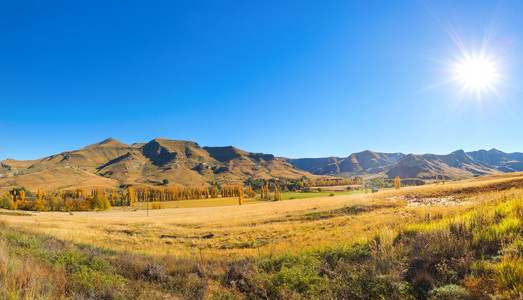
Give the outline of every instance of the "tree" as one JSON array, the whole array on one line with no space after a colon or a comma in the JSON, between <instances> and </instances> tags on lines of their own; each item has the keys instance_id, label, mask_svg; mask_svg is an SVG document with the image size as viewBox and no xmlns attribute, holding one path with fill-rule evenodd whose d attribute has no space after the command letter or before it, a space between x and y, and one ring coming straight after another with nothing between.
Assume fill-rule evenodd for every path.
<instances>
[{"instance_id":1,"label":"tree","mask_svg":"<svg viewBox=\"0 0 523 300\"><path fill-rule=\"evenodd\" d=\"M165 185L169 184L169 180L167 179L163 179L163 185Z\"/></svg>"},{"instance_id":2,"label":"tree","mask_svg":"<svg viewBox=\"0 0 523 300\"><path fill-rule=\"evenodd\" d=\"M111 205L113 206L117 205L115 203L116 195L114 189L113 189L110 196L111 201Z\"/></svg>"},{"instance_id":3,"label":"tree","mask_svg":"<svg viewBox=\"0 0 523 300\"><path fill-rule=\"evenodd\" d=\"M131 185L128 189L128 196L129 206L133 206L132 205L135 201L136 200L136 196L134 190L134 189Z\"/></svg>"},{"instance_id":4,"label":"tree","mask_svg":"<svg viewBox=\"0 0 523 300\"><path fill-rule=\"evenodd\" d=\"M45 208L44 203L42 198L37 198L34 203L33 208L36 211L45 211Z\"/></svg>"},{"instance_id":5,"label":"tree","mask_svg":"<svg viewBox=\"0 0 523 300\"><path fill-rule=\"evenodd\" d=\"M19 198L21 201L25 201L26 195L25 191L24 190L20 190L19 193Z\"/></svg>"},{"instance_id":6,"label":"tree","mask_svg":"<svg viewBox=\"0 0 523 300\"><path fill-rule=\"evenodd\" d=\"M398 191L401 187L401 179L398 175L396 178L395 176L395 187Z\"/></svg>"},{"instance_id":7,"label":"tree","mask_svg":"<svg viewBox=\"0 0 523 300\"><path fill-rule=\"evenodd\" d=\"M124 206L125 200L125 192L123 188L120 191L120 202L121 206Z\"/></svg>"},{"instance_id":8,"label":"tree","mask_svg":"<svg viewBox=\"0 0 523 300\"><path fill-rule=\"evenodd\" d=\"M237 192L239 200L239 205L242 205L243 203L243 189L242 187L238 187L237 190Z\"/></svg>"},{"instance_id":9,"label":"tree","mask_svg":"<svg viewBox=\"0 0 523 300\"><path fill-rule=\"evenodd\" d=\"M282 200L282 196L281 187L279 185L275 184L273 184L274 190L274 194L273 199L276 201L280 201Z\"/></svg>"},{"instance_id":10,"label":"tree","mask_svg":"<svg viewBox=\"0 0 523 300\"><path fill-rule=\"evenodd\" d=\"M111 206L109 202L109 201L106 197L101 194L96 194L98 195L91 196L87 198L87 200L91 209L106 210L112 207Z\"/></svg>"}]
</instances>

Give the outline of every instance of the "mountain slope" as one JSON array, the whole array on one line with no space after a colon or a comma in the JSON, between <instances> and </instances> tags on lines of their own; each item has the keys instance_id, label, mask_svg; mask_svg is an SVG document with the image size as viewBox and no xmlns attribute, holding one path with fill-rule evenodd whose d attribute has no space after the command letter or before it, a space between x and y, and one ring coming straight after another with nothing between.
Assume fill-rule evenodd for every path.
<instances>
[{"instance_id":1,"label":"mountain slope","mask_svg":"<svg viewBox=\"0 0 523 300\"><path fill-rule=\"evenodd\" d=\"M287 158L279 158L271 154L248 152L231 146L223 147L200 147L196 142L161 139L156 139L146 143L136 143L130 146L110 138L101 142L73 151L69 151L35 160L21 161L9 159L0 162L0 189L4 190L14 187L23 186L31 190L42 188L46 190L70 188L80 186L88 188L100 186L110 188L126 185L158 185L166 178L173 184L208 186L210 182L239 182L251 177L260 178L297 178L303 176L310 177L330 175L348 177L357 175L372 178L432 178L436 175L444 175L448 178L459 178L479 175L523 171L523 153L506 153L496 149L467 152L460 150L445 155L425 154L380 153L367 150L352 154L345 158L336 157L291 159Z\"/></svg>"},{"instance_id":2,"label":"mountain slope","mask_svg":"<svg viewBox=\"0 0 523 300\"><path fill-rule=\"evenodd\" d=\"M494 167L503 172L514 172L523 171L523 153L505 153L499 150L495 149L487 150L482 150L470 152L467 152L467 154L476 160L483 162L489 165Z\"/></svg>"},{"instance_id":3,"label":"mountain slope","mask_svg":"<svg viewBox=\"0 0 523 300\"><path fill-rule=\"evenodd\" d=\"M327 175L348 177L358 175L365 176L369 178L383 177L392 178L398 176L402 178L433 178L437 175L444 175L449 178L460 178L478 175L523 171L523 153L506 153L496 149L467 152L460 150L445 155L427 154L412 154L406 155L399 153L381 153L370 151L365 151L352 154L346 158L333 157L325 158L284 159L295 166L317 175Z\"/></svg>"},{"instance_id":4,"label":"mountain slope","mask_svg":"<svg viewBox=\"0 0 523 300\"><path fill-rule=\"evenodd\" d=\"M31 190L42 188L49 190L57 188L68 188L77 186L92 187L101 186L110 188L122 185L157 185L167 178L172 184L195 185L207 185L212 181L224 182L229 181L235 182L242 181L250 177L267 178L314 176L270 154L248 152L232 147L200 147L196 142L156 139L146 143L139 143L128 145L113 139L109 139L78 150L65 152L40 159L28 161L20 161L9 159L0 162L0 190L22 185Z\"/></svg>"},{"instance_id":5,"label":"mountain slope","mask_svg":"<svg viewBox=\"0 0 523 300\"><path fill-rule=\"evenodd\" d=\"M392 178L398 176L401 178L433 178L437 175L444 175L449 178L470 177L476 175L494 174L501 173L490 166L474 159L467 154L463 150L459 150L446 155L437 155L431 154L417 155L409 154L392 166L386 173L387 177Z\"/></svg>"},{"instance_id":6,"label":"mountain slope","mask_svg":"<svg viewBox=\"0 0 523 300\"><path fill-rule=\"evenodd\" d=\"M387 177L392 178L398 176L402 178L433 178L437 175L444 175L451 178L457 178L468 177L477 175L496 174L510 172L523 171L523 155L520 153L505 153L495 149L488 150L490 151L482 150L467 152L459 150L446 155L436 155L432 154L416 155L410 154L401 159L386 172Z\"/></svg>"},{"instance_id":7,"label":"mountain slope","mask_svg":"<svg viewBox=\"0 0 523 300\"><path fill-rule=\"evenodd\" d=\"M318 158L284 159L293 165L314 174L321 175L358 175L370 173L378 173L384 171L386 167L392 165L405 155L401 153L382 153L366 150L366 151L355 153L345 158L334 157L324 158Z\"/></svg>"}]
</instances>

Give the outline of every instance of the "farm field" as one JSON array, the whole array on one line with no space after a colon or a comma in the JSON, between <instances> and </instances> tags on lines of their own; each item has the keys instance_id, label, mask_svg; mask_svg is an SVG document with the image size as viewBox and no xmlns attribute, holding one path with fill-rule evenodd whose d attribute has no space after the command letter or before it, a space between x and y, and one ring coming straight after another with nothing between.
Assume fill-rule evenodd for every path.
<instances>
[{"instance_id":1,"label":"farm field","mask_svg":"<svg viewBox=\"0 0 523 300\"><path fill-rule=\"evenodd\" d=\"M182 200L176 201L165 201L159 202L162 208L182 208L205 207L232 206L238 206L238 197L220 197L218 198ZM354 191L346 192L312 192L308 193L302 192L285 192L282 196L282 200L304 199L311 198L315 198L331 196L332 193L335 196L342 195L361 194L365 191ZM259 197L255 198L243 197L243 205L272 202L272 200L260 200ZM133 204L132 208L126 207L122 210L137 209L147 209L147 203L143 202L137 202ZM149 210L153 205L149 202ZM120 207L115 207L112 209L123 209Z\"/></svg>"},{"instance_id":2,"label":"farm field","mask_svg":"<svg viewBox=\"0 0 523 300\"><path fill-rule=\"evenodd\" d=\"M199 199L184 200L174 201L165 201L159 202L162 208L184 208L207 207L230 206L238 206L238 197L219 197L221 198ZM121 209L125 210L134 209L147 209L147 202L135 202L132 207L115 207L114 209L118 210ZM243 205L267 202L259 199L247 198L243 198ZM153 204L149 203L149 208L150 210Z\"/></svg>"},{"instance_id":3,"label":"farm field","mask_svg":"<svg viewBox=\"0 0 523 300\"><path fill-rule=\"evenodd\" d=\"M362 190L360 191L350 191L338 192L334 191L322 192L309 192L311 193L303 192L291 192L283 193L282 199L284 200L301 199L311 198L322 197L333 196L344 195L361 194L366 193Z\"/></svg>"},{"instance_id":4,"label":"farm field","mask_svg":"<svg viewBox=\"0 0 523 300\"><path fill-rule=\"evenodd\" d=\"M193 298L212 298L225 295L230 298L315 298L328 291L330 296L372 298L376 295L404 298L437 295L441 293L459 293L468 297L494 295L503 298L512 298L522 293L523 264L519 257L523 244L521 228L523 217L523 173L481 177L458 182L382 191L372 194L349 194L272 202L260 202L247 205L167 208L146 212L141 202L135 207L96 212L29 212L2 210L0 216L3 225L0 237L0 268L4 285L3 295L38 296L44 298L110 295L114 297L160 298L170 297ZM39 280L53 273L52 286L43 285ZM86 263L79 269L71 268L70 259ZM37 262L37 272L30 273L25 265ZM485 291L480 288L487 280L492 289ZM415 273L400 273L404 268L414 268ZM91 285L85 280L87 276L99 284ZM334 288L343 284L351 284L349 289ZM423 241L424 249L416 246ZM129 284L140 288L128 288Z\"/></svg>"}]
</instances>

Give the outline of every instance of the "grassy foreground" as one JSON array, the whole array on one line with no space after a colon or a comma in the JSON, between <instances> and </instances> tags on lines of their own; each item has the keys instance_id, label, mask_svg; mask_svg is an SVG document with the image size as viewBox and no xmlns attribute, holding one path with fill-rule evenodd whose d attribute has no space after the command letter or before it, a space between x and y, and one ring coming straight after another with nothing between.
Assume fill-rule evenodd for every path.
<instances>
[{"instance_id":1,"label":"grassy foreground","mask_svg":"<svg viewBox=\"0 0 523 300\"><path fill-rule=\"evenodd\" d=\"M515 174L511 176L492 177L442 186L411 188L368 195L348 195L257 204L240 207L227 207L160 210L148 219L140 212L88 212L72 215L60 213L37 213L26 215L0 215L4 221L0 229L0 298L123 298L163 299L168 298L214 298L231 299L252 298L395 299L517 299L523 296L523 175ZM167 230L183 237L167 239L158 236ZM217 236L208 240L190 238L211 232Z\"/></svg>"}]
</instances>

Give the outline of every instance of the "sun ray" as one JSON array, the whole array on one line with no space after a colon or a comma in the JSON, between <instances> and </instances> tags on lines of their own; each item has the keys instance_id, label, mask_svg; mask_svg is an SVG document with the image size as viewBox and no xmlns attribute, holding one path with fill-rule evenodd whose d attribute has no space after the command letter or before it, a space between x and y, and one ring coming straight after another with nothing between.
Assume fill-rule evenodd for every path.
<instances>
[{"instance_id":1,"label":"sun ray","mask_svg":"<svg viewBox=\"0 0 523 300\"><path fill-rule=\"evenodd\" d=\"M471 54L466 52L460 59L453 63L452 68L453 75L450 80L457 83L461 86L462 91L466 93L473 94L479 99L488 93L500 94L497 86L501 78L499 67L499 65L493 57L487 55L483 52L476 54Z\"/></svg>"}]
</instances>

